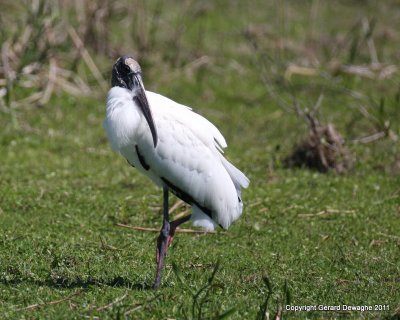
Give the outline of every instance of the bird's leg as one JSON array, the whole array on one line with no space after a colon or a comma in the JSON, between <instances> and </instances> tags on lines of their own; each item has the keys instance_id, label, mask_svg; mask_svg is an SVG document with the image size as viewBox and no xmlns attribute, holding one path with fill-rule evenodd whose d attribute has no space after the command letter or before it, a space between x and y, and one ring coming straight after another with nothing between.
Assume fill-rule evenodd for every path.
<instances>
[{"instance_id":1,"label":"bird's leg","mask_svg":"<svg viewBox=\"0 0 400 320\"><path fill-rule=\"evenodd\" d=\"M160 232L157 242L156 262L157 264L156 277L153 288L156 289L158 288L161 282L161 278L162 270L167 251L172 242L176 229L179 225L189 220L191 215L183 217L169 223L168 214L168 209L166 214L164 214L164 219L163 226ZM168 204L168 195L167 197L167 201L164 197L164 203L165 205L165 200Z\"/></svg>"},{"instance_id":2,"label":"bird's leg","mask_svg":"<svg viewBox=\"0 0 400 320\"><path fill-rule=\"evenodd\" d=\"M188 215L171 222L170 225L170 230L168 240L168 248L171 244L177 227L183 223L184 223L189 220L190 220L191 216L192 215Z\"/></svg>"},{"instance_id":3,"label":"bird's leg","mask_svg":"<svg viewBox=\"0 0 400 320\"><path fill-rule=\"evenodd\" d=\"M169 223L168 193L169 190L167 186L163 186L163 225L159 236L157 240L156 259L156 276L153 288L157 289L160 285L163 266L167 251L172 242L176 229L180 225L190 219L191 215L183 217Z\"/></svg>"},{"instance_id":4,"label":"bird's leg","mask_svg":"<svg viewBox=\"0 0 400 320\"><path fill-rule=\"evenodd\" d=\"M164 185L163 190L163 225L159 236L157 240L156 261L157 266L156 267L156 275L154 284L152 288L156 289L160 286L161 280L161 275L164 262L164 258L165 258L168 247L169 238L170 232L169 211L168 206L168 187Z\"/></svg>"}]
</instances>

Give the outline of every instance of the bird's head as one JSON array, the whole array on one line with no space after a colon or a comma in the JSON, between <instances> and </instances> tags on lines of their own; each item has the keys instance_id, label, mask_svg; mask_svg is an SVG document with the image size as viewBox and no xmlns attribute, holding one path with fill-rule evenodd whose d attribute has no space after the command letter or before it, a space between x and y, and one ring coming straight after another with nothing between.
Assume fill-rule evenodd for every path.
<instances>
[{"instance_id":1,"label":"bird's head","mask_svg":"<svg viewBox=\"0 0 400 320\"><path fill-rule=\"evenodd\" d=\"M132 92L133 98L140 108L149 126L153 139L154 147L156 147L158 139L157 134L156 127L155 127L150 108L146 95L145 89L142 81L140 64L131 57L127 56L119 57L113 66L112 73L112 82L111 80L112 87L116 87L116 86L124 88Z\"/></svg>"},{"instance_id":2,"label":"bird's head","mask_svg":"<svg viewBox=\"0 0 400 320\"><path fill-rule=\"evenodd\" d=\"M118 86L130 90L134 90L139 88L141 77L141 69L137 61L135 61L132 57L126 56L118 58L113 67L112 72L112 87Z\"/></svg>"}]
</instances>

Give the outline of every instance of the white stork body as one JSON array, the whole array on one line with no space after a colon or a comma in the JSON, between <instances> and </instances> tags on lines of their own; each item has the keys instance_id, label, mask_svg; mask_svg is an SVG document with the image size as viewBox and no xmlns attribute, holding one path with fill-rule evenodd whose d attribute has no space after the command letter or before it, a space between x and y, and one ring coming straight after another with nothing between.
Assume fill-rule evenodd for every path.
<instances>
[{"instance_id":1,"label":"white stork body","mask_svg":"<svg viewBox=\"0 0 400 320\"><path fill-rule=\"evenodd\" d=\"M136 92L120 87L113 87L109 91L107 99L106 116L104 126L113 149L123 155L130 164L134 166L159 186L167 185L173 193L193 206L193 213L191 219L195 226L199 226L212 231L217 223L225 229L241 215L243 207L240 191L241 187L247 188L249 181L245 175L226 160L221 153L226 146L225 140L217 128L205 118L195 113L189 108L158 94L146 90L146 95L158 135L158 142L156 148L153 144L152 134L137 103L133 98Z\"/></svg>"}]
</instances>

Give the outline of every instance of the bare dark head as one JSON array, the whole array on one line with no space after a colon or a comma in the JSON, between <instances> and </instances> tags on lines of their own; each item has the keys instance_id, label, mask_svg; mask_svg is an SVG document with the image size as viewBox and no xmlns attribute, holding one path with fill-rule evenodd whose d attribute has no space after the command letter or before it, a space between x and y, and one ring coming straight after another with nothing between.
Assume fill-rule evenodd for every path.
<instances>
[{"instance_id":1,"label":"bare dark head","mask_svg":"<svg viewBox=\"0 0 400 320\"><path fill-rule=\"evenodd\" d=\"M131 90L135 89L139 84L137 81L139 78L141 82L141 70L140 66L137 61L136 61L131 57L127 56L123 56L118 58L113 67L112 72L112 87L119 86Z\"/></svg>"},{"instance_id":2,"label":"bare dark head","mask_svg":"<svg viewBox=\"0 0 400 320\"><path fill-rule=\"evenodd\" d=\"M111 81L112 87L121 87L131 91L133 96L133 100L137 103L141 110L149 126L153 139L154 147L156 147L158 138L156 130L152 116L150 108L146 95L145 89L142 81L141 74L141 69L139 64L131 57L127 56L119 57L113 66L112 73L112 79Z\"/></svg>"}]
</instances>

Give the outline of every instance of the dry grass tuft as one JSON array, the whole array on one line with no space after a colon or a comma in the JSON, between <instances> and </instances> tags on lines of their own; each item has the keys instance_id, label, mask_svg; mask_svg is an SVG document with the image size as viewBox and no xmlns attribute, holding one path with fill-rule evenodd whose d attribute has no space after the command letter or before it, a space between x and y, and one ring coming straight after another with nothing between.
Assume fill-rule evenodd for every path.
<instances>
[{"instance_id":1,"label":"dry grass tuft","mask_svg":"<svg viewBox=\"0 0 400 320\"><path fill-rule=\"evenodd\" d=\"M309 114L306 114L310 124L310 132L306 139L295 147L291 155L285 159L285 164L289 167L304 167L316 170L320 172L327 172L333 170L338 173L344 173L353 167L354 160L350 152L345 145L345 141L333 124L329 123L325 125L320 124L318 120Z\"/></svg>"}]
</instances>

